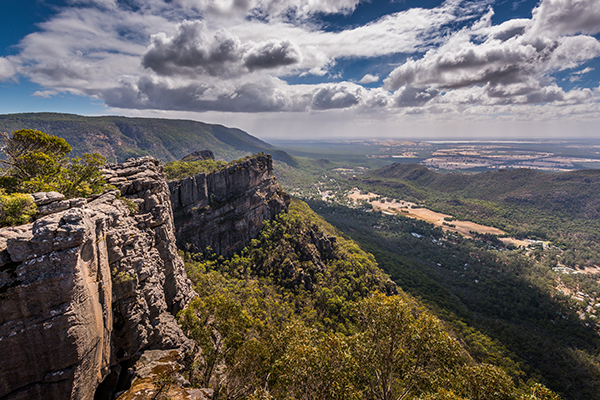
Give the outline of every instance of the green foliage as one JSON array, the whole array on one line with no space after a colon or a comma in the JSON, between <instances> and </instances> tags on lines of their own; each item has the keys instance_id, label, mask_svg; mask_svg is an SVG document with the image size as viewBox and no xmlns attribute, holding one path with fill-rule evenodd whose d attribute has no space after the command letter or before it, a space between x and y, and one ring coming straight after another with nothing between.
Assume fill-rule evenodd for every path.
<instances>
[{"instance_id":1,"label":"green foliage","mask_svg":"<svg viewBox=\"0 0 600 400\"><path fill-rule=\"evenodd\" d=\"M117 196L117 199L124 203L127 207L129 211L131 214L135 214L139 211L139 207L137 203L134 202L134 201L119 194L119 196Z\"/></svg>"},{"instance_id":2,"label":"green foliage","mask_svg":"<svg viewBox=\"0 0 600 400\"><path fill-rule=\"evenodd\" d=\"M192 162L182 161L172 161L165 164L164 170L168 180L179 180L184 178L202 173L211 173L219 170L229 164L219 160L215 160L207 159L209 160L190 161Z\"/></svg>"},{"instance_id":3,"label":"green foliage","mask_svg":"<svg viewBox=\"0 0 600 400\"><path fill-rule=\"evenodd\" d=\"M0 189L0 227L5 226L21 225L28 223L37 211L37 207L33 199L29 194L19 193L5 194L5 192Z\"/></svg>"},{"instance_id":4,"label":"green foliage","mask_svg":"<svg viewBox=\"0 0 600 400\"><path fill-rule=\"evenodd\" d=\"M214 388L216 399L362 399L366 400L411 399L515 399L528 392L518 390L508 375L499 367L474 363L457 341L448 334L439 320L412 298L404 293L394 294L372 257L318 216L304 203L293 199L289 212L266 224L259 237L240 253L228 259L208 253L203 256L185 255L186 270L199 296L178 317L184 332L202 348L202 360L193 365L187 373L193 385ZM326 243L335 243L328 251Z\"/></svg>"},{"instance_id":5,"label":"green foliage","mask_svg":"<svg viewBox=\"0 0 600 400\"><path fill-rule=\"evenodd\" d=\"M152 383L155 389L155 392L151 400L155 400L162 399L166 398L166 393L168 393L170 387L176 383L175 376L174 378L175 371L171 370L166 370L168 371L163 371L158 374L152 379Z\"/></svg>"},{"instance_id":6,"label":"green foliage","mask_svg":"<svg viewBox=\"0 0 600 400\"><path fill-rule=\"evenodd\" d=\"M596 170L583 170L559 173L549 173L526 169L504 170L474 174L445 174L437 173L417 164L394 164L367 174L361 182L352 182L363 190L374 192L387 197L425 203L432 210L453 215L456 219L467 220L499 228L518 238L534 238L549 240L565 251L560 258L562 263L573 268L600 265L600 210L598 200L600 196L600 173Z\"/></svg>"},{"instance_id":7,"label":"green foliage","mask_svg":"<svg viewBox=\"0 0 600 400\"><path fill-rule=\"evenodd\" d=\"M2 150L7 156L7 160L0 160L9 168L3 175L13 178L15 187L6 187L6 190L30 192L28 186L37 181L41 183L46 180L54 179L60 172L66 156L72 149L65 140L52 135L48 135L36 130L17 130L11 135L4 133L0 134L3 146Z\"/></svg>"},{"instance_id":8,"label":"green foliage","mask_svg":"<svg viewBox=\"0 0 600 400\"><path fill-rule=\"evenodd\" d=\"M136 279L135 273L130 273L126 271L118 271L115 267L111 272L111 277L113 282L116 283L124 283L128 282L133 281Z\"/></svg>"},{"instance_id":9,"label":"green foliage","mask_svg":"<svg viewBox=\"0 0 600 400\"><path fill-rule=\"evenodd\" d=\"M549 267L530 258L525 250L506 251L486 243L465 239L457 235L441 233L430 224L400 216L391 216L318 202L310 202L311 206L337 228L350 234L352 238L373 253L378 263L402 289L424 302L448 323L476 361L501 367L523 388L530 379L544 382L567 398L598 399L600 375L599 341L593 318L583 319L576 313L577 307L568 297L559 295L555 289L557 274ZM591 293L600 293L596 275L591 275L593 282L583 274L571 275L559 275L564 284ZM551 257L551 250L539 248L543 257ZM412 237L411 232L419 233L423 238Z\"/></svg>"},{"instance_id":10,"label":"green foliage","mask_svg":"<svg viewBox=\"0 0 600 400\"><path fill-rule=\"evenodd\" d=\"M127 158L151 155L166 162L180 159L194 150L211 149L217 158L231 160L262 151L272 152L270 145L238 129L188 120L177 120L119 117L115 116L87 117L69 114L50 113L7 114L0 116L0 131L11 131L23 128L38 129L55 134L65 139L73 148L74 156L81 156L85 153L99 153L107 157L110 162L124 162ZM277 151L273 151L273 157L284 159ZM283 152L282 156L290 157Z\"/></svg>"},{"instance_id":11,"label":"green foliage","mask_svg":"<svg viewBox=\"0 0 600 400\"><path fill-rule=\"evenodd\" d=\"M459 344L443 331L438 320L426 312L420 312L398 296L386 298L380 294L360 302L357 306L357 312L362 342L360 361L370 366L363 378L368 389L366 398L379 399L391 399L404 398L412 393L430 391L444 384L450 377L459 360Z\"/></svg>"},{"instance_id":12,"label":"green foliage","mask_svg":"<svg viewBox=\"0 0 600 400\"><path fill-rule=\"evenodd\" d=\"M0 134L0 138L3 143L3 151L8 158L0 161L6 166L2 172L2 179L0 183L5 190L12 193L17 192L31 193L45 191L56 191L64 194L67 198L80 197L86 197L95 193L100 193L107 189L106 183L99 169L105 162L105 158L98 154L85 154L81 157L70 159L66 156L71 150L71 146L63 139L35 130L27 130L23 129L14 132L10 135L6 133Z\"/></svg>"}]
</instances>

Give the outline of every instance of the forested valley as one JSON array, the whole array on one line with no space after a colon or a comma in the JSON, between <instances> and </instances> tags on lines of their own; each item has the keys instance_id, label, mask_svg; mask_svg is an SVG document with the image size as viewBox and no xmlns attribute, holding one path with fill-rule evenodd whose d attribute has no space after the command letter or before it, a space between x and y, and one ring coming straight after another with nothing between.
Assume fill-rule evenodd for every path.
<instances>
[{"instance_id":1,"label":"forested valley","mask_svg":"<svg viewBox=\"0 0 600 400\"><path fill-rule=\"evenodd\" d=\"M394 285L378 266L375 257L359 248L355 242L317 216L305 203L293 199L289 213L280 215L276 221L267 223L260 236L239 254L226 258L212 254L184 254L187 270L199 296L179 317L185 332L203 348L203 359L188 361L188 377L193 383L214 388L216 398L289 399L389 399L395 398L444 399L559 399L557 395L541 384L544 379L541 375L524 371L526 366L511 357L503 344L463 321L466 313L449 298L446 310L418 294L410 284L405 292L397 271L390 271L401 287ZM431 288L420 287L433 296L443 298L445 294ZM423 223L418 229L425 235L429 228ZM455 308L457 317L450 318Z\"/></svg>"}]
</instances>

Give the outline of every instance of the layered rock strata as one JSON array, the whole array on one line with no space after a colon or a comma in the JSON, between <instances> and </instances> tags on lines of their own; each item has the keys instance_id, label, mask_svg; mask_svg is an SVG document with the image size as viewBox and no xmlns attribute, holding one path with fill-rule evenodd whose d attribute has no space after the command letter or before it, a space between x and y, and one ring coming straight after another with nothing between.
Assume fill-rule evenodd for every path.
<instances>
[{"instance_id":1,"label":"layered rock strata","mask_svg":"<svg viewBox=\"0 0 600 400\"><path fill-rule=\"evenodd\" d=\"M117 187L124 198L115 190L94 198L64 200L59 194L40 194L34 196L40 211L37 221L23 226L0 229L0 354L4 355L0 367L0 399L93 399L97 387L111 371L120 370L118 364L130 360L134 361L143 350L184 348L190 344L177 325L173 315L187 304L194 294L176 249L169 190L162 174L162 165L155 159L147 157L107 167L106 174L109 182Z\"/></svg>"},{"instance_id":2,"label":"layered rock strata","mask_svg":"<svg viewBox=\"0 0 600 400\"><path fill-rule=\"evenodd\" d=\"M178 247L194 252L206 252L209 247L214 253L228 256L246 246L259 232L265 220L271 220L280 212L286 210L289 203L289 197L283 193L272 171L272 156L260 154L213 173L196 175L182 180L169 182L175 222Z\"/></svg>"}]
</instances>

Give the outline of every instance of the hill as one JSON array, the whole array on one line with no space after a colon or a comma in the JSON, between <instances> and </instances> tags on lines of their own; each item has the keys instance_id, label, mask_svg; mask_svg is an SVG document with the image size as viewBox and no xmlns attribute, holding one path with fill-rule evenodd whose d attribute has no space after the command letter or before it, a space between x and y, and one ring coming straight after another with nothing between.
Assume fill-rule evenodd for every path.
<instances>
[{"instance_id":1,"label":"hill","mask_svg":"<svg viewBox=\"0 0 600 400\"><path fill-rule=\"evenodd\" d=\"M548 240L564 251L559 262L570 267L596 267L600 265L600 234L600 170L594 169L552 173L526 169L502 170L472 174L443 174L431 171L422 166L413 164L394 164L369 173L354 182L364 190L372 191L380 195L418 202L435 211L453 215L456 219L467 220L498 228L517 238Z\"/></svg>"},{"instance_id":2,"label":"hill","mask_svg":"<svg viewBox=\"0 0 600 400\"><path fill-rule=\"evenodd\" d=\"M194 363L182 373L193 383L209 386L222 399L349 399L378 400L395 398L418 399L559 399L541 385L512 378L506 373L509 368L476 362L462 342L447 332L448 327L442 323L415 298L396 288L380 270L373 256L367 253L312 211L306 203L292 199L289 212L266 224L259 237L238 254L228 258L208 254L186 255L186 269L198 295L187 310L178 315L185 333L202 347L203 360Z\"/></svg>"},{"instance_id":3,"label":"hill","mask_svg":"<svg viewBox=\"0 0 600 400\"><path fill-rule=\"evenodd\" d=\"M97 152L105 156L112 162L121 162L128 158L150 155L156 157L165 162L178 160L195 150L211 149L216 157L228 161L246 156L252 153L269 152L275 159L293 165L294 159L283 151L275 149L269 144L239 129L188 120L173 120L149 118L133 118L113 116L88 117L71 114L49 113L25 113L19 114L0 115L0 131L12 131L20 129L36 129L65 139L73 148L73 155L77 156L84 153Z\"/></svg>"},{"instance_id":4,"label":"hill","mask_svg":"<svg viewBox=\"0 0 600 400\"><path fill-rule=\"evenodd\" d=\"M441 194L450 194L468 199L476 199L515 204L529 204L541 209L564 212L580 217L600 219L600 170L594 169L572 171L559 173L538 171L526 168L501 170L474 174L449 174L437 173L417 164L400 164L396 163L370 173L371 177L394 181L400 181L416 189L431 191Z\"/></svg>"}]
</instances>

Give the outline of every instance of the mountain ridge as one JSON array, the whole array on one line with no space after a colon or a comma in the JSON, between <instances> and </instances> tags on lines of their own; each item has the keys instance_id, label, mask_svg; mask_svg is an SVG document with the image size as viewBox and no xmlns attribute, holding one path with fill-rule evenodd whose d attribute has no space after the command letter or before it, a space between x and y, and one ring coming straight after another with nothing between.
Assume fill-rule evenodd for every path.
<instances>
[{"instance_id":1,"label":"mountain ridge","mask_svg":"<svg viewBox=\"0 0 600 400\"><path fill-rule=\"evenodd\" d=\"M65 139L73 148L73 156L80 156L85 153L97 152L106 157L111 162L122 162L129 158L144 156L153 156L165 162L178 160L193 151L208 149L214 152L216 157L229 161L255 153L268 152L276 159L288 163L293 163L293 157L282 151L240 129L190 120L150 118L136 118L120 116L82 116L75 114L53 113L0 114L0 131L14 131L20 129L36 129Z\"/></svg>"}]
</instances>

